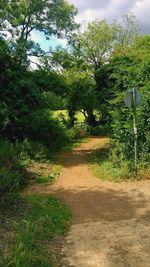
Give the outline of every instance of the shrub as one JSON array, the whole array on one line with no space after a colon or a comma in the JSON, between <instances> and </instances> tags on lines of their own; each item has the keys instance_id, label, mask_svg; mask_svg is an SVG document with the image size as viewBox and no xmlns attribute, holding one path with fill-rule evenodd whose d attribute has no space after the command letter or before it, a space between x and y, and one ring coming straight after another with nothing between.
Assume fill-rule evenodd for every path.
<instances>
[{"instance_id":1,"label":"shrub","mask_svg":"<svg viewBox=\"0 0 150 267\"><path fill-rule=\"evenodd\" d=\"M150 64L149 51L148 46L150 38L148 36L138 37L138 38L133 45L130 50L126 50L117 55L112 61L113 68L113 72L112 76L113 80L113 89L115 93L115 98L111 102L112 106L110 111L112 118L112 133L113 144L111 153L116 155L117 160L117 155L127 161L130 166L134 159L134 144L133 121L133 115L131 109L126 106L124 102L124 95L126 90L134 87L138 88L142 95L142 101L141 105L137 107L137 116L138 138L138 165L144 164L143 165L147 164L150 160L150 144L149 140L150 130L150 120L149 116L150 112Z\"/></svg>"},{"instance_id":2,"label":"shrub","mask_svg":"<svg viewBox=\"0 0 150 267\"><path fill-rule=\"evenodd\" d=\"M52 154L49 148L42 142L34 140L32 140L28 138L27 138L23 140L24 141L20 143L20 155L22 162L24 165L28 164L29 161L32 160L43 162L44 162L51 158L52 156Z\"/></svg>"},{"instance_id":3,"label":"shrub","mask_svg":"<svg viewBox=\"0 0 150 267\"><path fill-rule=\"evenodd\" d=\"M56 151L61 150L67 143L71 141L67 135L67 133L65 127L61 125L60 124L57 120L50 117L49 111L40 111L36 113L34 113L31 117L31 122L29 132L29 138L31 138L31 140L35 140L45 145L51 152L52 153Z\"/></svg>"},{"instance_id":4,"label":"shrub","mask_svg":"<svg viewBox=\"0 0 150 267\"><path fill-rule=\"evenodd\" d=\"M113 132L112 138L113 138L111 153L113 154L113 158L118 158L123 158L128 161L129 165L131 165L132 167L131 160L133 163L134 159L134 144L133 121L133 116L131 110L128 108L122 103L121 107L119 102L118 108L112 112L113 118L113 122L112 126ZM149 116L150 108L149 102L150 100L150 95L149 86L145 84L145 86L141 89L142 95L142 99L143 97L142 103L137 109L137 116L138 138L138 156L139 164L145 164L149 162L150 160L150 124ZM115 154L117 155L114 157L114 153Z\"/></svg>"},{"instance_id":5,"label":"shrub","mask_svg":"<svg viewBox=\"0 0 150 267\"><path fill-rule=\"evenodd\" d=\"M0 143L0 187L1 201L3 201L7 199L14 198L20 186L23 183L24 179L23 181L22 169L19 162L19 146L14 144L13 144L7 140L1 140Z\"/></svg>"}]
</instances>

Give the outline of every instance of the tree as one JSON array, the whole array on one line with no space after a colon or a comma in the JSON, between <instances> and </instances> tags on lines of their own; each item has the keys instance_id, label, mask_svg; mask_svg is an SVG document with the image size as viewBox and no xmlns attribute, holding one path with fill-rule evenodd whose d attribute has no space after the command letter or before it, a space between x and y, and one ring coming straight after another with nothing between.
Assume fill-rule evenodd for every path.
<instances>
[{"instance_id":1,"label":"tree","mask_svg":"<svg viewBox=\"0 0 150 267\"><path fill-rule=\"evenodd\" d=\"M83 33L78 35L77 40L77 45L80 45L82 51L83 48L83 53L86 60L94 69L95 70L102 66L105 62L107 62L111 52L112 51L117 38L117 36L119 29L118 24L114 23L110 25L104 20L100 21L96 21L88 24L87 30Z\"/></svg>"},{"instance_id":2,"label":"tree","mask_svg":"<svg viewBox=\"0 0 150 267\"><path fill-rule=\"evenodd\" d=\"M71 85L74 89L70 90L71 94L69 101L69 113L73 118L75 114L73 110L77 108L75 103L78 102L78 105L82 100L82 109L84 110L85 105L83 99L86 99L87 103L88 103L85 109L87 114L87 120L89 124L95 126L97 123L96 119L94 115L94 108L99 109L99 105L101 105L101 122L106 122L108 115L108 111L106 115L105 104L106 106L105 96L108 94L103 92L107 90L104 84L106 82L100 82L99 76L102 80L106 71L107 67L105 66L117 40L117 36L119 29L118 25L114 22L111 26L105 21L97 21L89 24L87 30L83 34L75 35L72 41L72 50L68 52L69 51L63 50L59 50L53 55L52 60L56 65L57 67L61 67L63 69L72 70L67 73L72 81ZM94 86L89 85L89 80L93 82ZM91 97L91 103L93 100L93 104L88 102ZM96 81L94 83L93 77ZM97 95L97 101L95 100ZM83 98L81 94L83 94Z\"/></svg>"},{"instance_id":3,"label":"tree","mask_svg":"<svg viewBox=\"0 0 150 267\"><path fill-rule=\"evenodd\" d=\"M76 26L74 22L74 17L76 14L76 10L74 6L69 4L64 0L51 0L53 1L45 0L37 0L33 1L29 0L13 0L9 1L3 1L0 7L4 6L6 11L1 21L1 26L0 30L6 30L11 33L13 44L13 49L19 60L25 62L28 56L39 56L43 54L42 50L41 50L39 45L35 44L30 38L33 31L38 31L43 33L46 39L48 39L53 35L60 37L70 37L70 32L74 30Z\"/></svg>"},{"instance_id":4,"label":"tree","mask_svg":"<svg viewBox=\"0 0 150 267\"><path fill-rule=\"evenodd\" d=\"M0 30L5 29L6 26L5 23L6 18L7 14L7 10L8 0L2 0L0 3Z\"/></svg>"},{"instance_id":5,"label":"tree","mask_svg":"<svg viewBox=\"0 0 150 267\"><path fill-rule=\"evenodd\" d=\"M0 86L1 90L0 109L1 124L0 133L1 136L4 135L8 137L16 138L18 137L22 138L25 134L29 123L29 117L32 112L43 107L44 106L41 89L37 85L34 79L34 73L30 71L27 71L24 67L19 65L12 56L8 44L4 40L0 40L0 63L1 61L0 70Z\"/></svg>"},{"instance_id":6,"label":"tree","mask_svg":"<svg viewBox=\"0 0 150 267\"><path fill-rule=\"evenodd\" d=\"M100 110L101 116L100 124L110 123L109 108L109 101L114 95L113 90L111 93L112 88L110 85L111 81L110 77L111 69L109 65L110 60L112 55L116 52L125 49L130 46L135 38L137 32L136 29L135 17L131 14L127 14L129 15L124 16L124 22L121 26L115 22L109 24L104 20L100 21L96 21L88 24L88 26L84 33L79 34L75 39L73 44L76 51L80 51L80 55L90 67L94 77L96 84L96 93L98 101L97 102L98 104L97 109Z\"/></svg>"},{"instance_id":7,"label":"tree","mask_svg":"<svg viewBox=\"0 0 150 267\"><path fill-rule=\"evenodd\" d=\"M127 47L131 46L134 42L135 37L139 36L138 35L138 24L136 20L136 18L132 12L129 13L123 16L123 23L120 25L119 26L118 44L119 45L123 47Z\"/></svg>"},{"instance_id":8,"label":"tree","mask_svg":"<svg viewBox=\"0 0 150 267\"><path fill-rule=\"evenodd\" d=\"M83 113L88 124L91 125L95 126L96 122L95 117L93 113L95 109L96 105L95 84L95 82L93 78L89 73L81 71L77 73L73 71L68 71L66 77L67 75L67 82L69 90L67 100L68 98L68 108L72 126L74 124L75 116L74 118L76 111L80 111Z\"/></svg>"},{"instance_id":9,"label":"tree","mask_svg":"<svg viewBox=\"0 0 150 267\"><path fill-rule=\"evenodd\" d=\"M2 15L0 21L0 32L2 33L6 31L11 34L11 39L7 43L5 39L1 34L0 43L0 54L1 66L0 81L1 93L0 108L1 126L0 135L4 135L13 139L21 138L25 137L29 128L30 120L30 115L31 115L41 109L47 109L49 104L48 101L50 95L56 100L57 94L64 95L65 87L63 77L54 71L47 71L47 69L42 69L38 72L30 71L28 67L30 64L30 56L35 56L39 57L45 54L37 43L31 40L31 33L34 31L40 31L47 39L54 35L61 37L65 36L70 39L71 31L75 29L74 16L76 14L76 10L74 6L70 5L64 0L36 0L32 2L31 0L2 0L0 4L0 14Z\"/></svg>"}]
</instances>

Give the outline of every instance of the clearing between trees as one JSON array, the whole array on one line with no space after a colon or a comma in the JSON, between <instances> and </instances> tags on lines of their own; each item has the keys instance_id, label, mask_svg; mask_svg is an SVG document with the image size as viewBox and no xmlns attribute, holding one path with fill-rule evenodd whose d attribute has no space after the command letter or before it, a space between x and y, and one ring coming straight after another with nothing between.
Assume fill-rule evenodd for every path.
<instances>
[{"instance_id":1,"label":"clearing between trees","mask_svg":"<svg viewBox=\"0 0 150 267\"><path fill-rule=\"evenodd\" d=\"M93 146L101 144L102 148L108 142L108 138L90 138L89 142L83 144L69 153L66 153L63 159L63 170L62 174L56 182L52 185L32 185L27 193L34 192L52 194L66 202L70 209L73 215L72 224L71 228L60 250L62 257L61 267L116 267L123 267L127 266L138 267L142 266L146 267L150 266L150 226L149 222L150 216L150 180L140 181L115 183L101 180L93 176L89 170L87 162L87 155L91 153Z\"/></svg>"}]
</instances>

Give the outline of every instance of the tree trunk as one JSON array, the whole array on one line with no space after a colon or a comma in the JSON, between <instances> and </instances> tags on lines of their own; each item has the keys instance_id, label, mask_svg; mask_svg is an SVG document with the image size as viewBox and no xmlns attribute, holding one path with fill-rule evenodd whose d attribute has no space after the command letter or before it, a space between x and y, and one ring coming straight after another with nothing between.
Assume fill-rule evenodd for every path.
<instances>
[{"instance_id":1,"label":"tree trunk","mask_svg":"<svg viewBox=\"0 0 150 267\"><path fill-rule=\"evenodd\" d=\"M73 110L68 110L69 120L70 118L69 126L72 127L73 127L76 120L75 115L75 111Z\"/></svg>"},{"instance_id":2,"label":"tree trunk","mask_svg":"<svg viewBox=\"0 0 150 267\"><path fill-rule=\"evenodd\" d=\"M91 126L95 127L97 124L97 122L95 116L92 111L87 111L88 116L87 119L87 123Z\"/></svg>"}]
</instances>

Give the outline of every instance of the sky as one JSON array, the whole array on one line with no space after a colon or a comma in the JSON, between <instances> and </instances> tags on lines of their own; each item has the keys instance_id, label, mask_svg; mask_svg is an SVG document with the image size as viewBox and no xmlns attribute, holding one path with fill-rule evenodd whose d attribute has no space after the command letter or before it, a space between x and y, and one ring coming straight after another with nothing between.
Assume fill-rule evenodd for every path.
<instances>
[{"instance_id":1,"label":"sky","mask_svg":"<svg viewBox=\"0 0 150 267\"><path fill-rule=\"evenodd\" d=\"M67 0L69 3L74 5L78 9L78 13L75 19L76 22L84 26L89 22L96 20L101 20L106 19L109 24L115 20L119 22L121 21L122 16L131 12L135 15L138 23L139 32L142 34L150 34L150 0ZM46 40L43 34L37 31L33 31L31 34L31 39L36 42L40 44L41 48L45 51L49 51L51 49L55 49L58 45L64 48L67 47L67 41L64 39L58 39L53 36L50 40Z\"/></svg>"},{"instance_id":2,"label":"sky","mask_svg":"<svg viewBox=\"0 0 150 267\"><path fill-rule=\"evenodd\" d=\"M114 20L120 20L123 15L128 13L131 12L135 15L139 23L140 32L144 33L148 33L150 34L150 0L68 0L68 2L74 4L78 9L78 14L76 18L76 21L81 23L85 23L88 21L92 21L96 19L100 20L105 19L110 23Z\"/></svg>"},{"instance_id":3,"label":"sky","mask_svg":"<svg viewBox=\"0 0 150 267\"><path fill-rule=\"evenodd\" d=\"M145 34L147 33L150 34L150 0L68 0L69 4L73 4L77 7L78 11L78 14L75 19L77 23L81 23L81 25L88 24L86 23L97 19L100 20L105 19L110 23L114 21L115 20L120 21L123 15L128 13L131 12L136 16L138 22L139 28L139 32ZM62 47L66 47L66 40L59 40L53 37L50 41L46 41L41 34L37 32L33 32L32 34L32 38L34 41L39 42L42 48L46 51L48 51L50 46L54 49L57 45L61 45Z\"/></svg>"}]
</instances>

